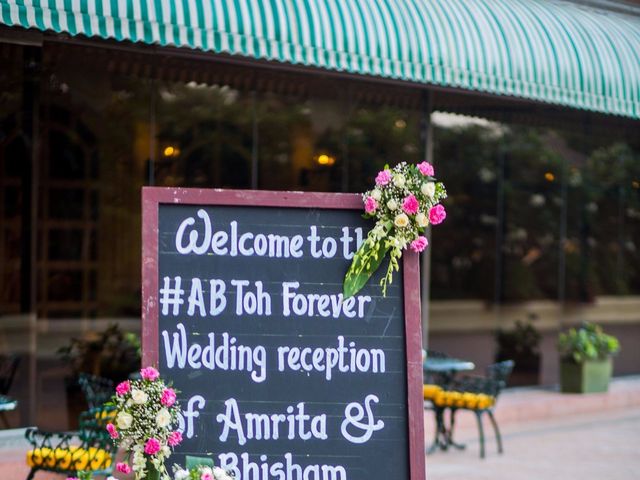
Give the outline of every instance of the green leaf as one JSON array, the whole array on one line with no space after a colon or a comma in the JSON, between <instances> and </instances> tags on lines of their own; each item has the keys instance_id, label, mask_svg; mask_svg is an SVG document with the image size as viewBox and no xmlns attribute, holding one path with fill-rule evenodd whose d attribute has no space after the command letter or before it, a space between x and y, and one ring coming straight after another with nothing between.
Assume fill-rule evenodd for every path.
<instances>
[{"instance_id":1,"label":"green leaf","mask_svg":"<svg viewBox=\"0 0 640 480\"><path fill-rule=\"evenodd\" d=\"M345 277L343 284L343 295L344 299L352 297L362 289L373 274L378 269L384 258L388 250L384 242L378 241L373 248L369 246L368 242L363 243L360 248L355 254L350 267Z\"/></svg>"}]
</instances>

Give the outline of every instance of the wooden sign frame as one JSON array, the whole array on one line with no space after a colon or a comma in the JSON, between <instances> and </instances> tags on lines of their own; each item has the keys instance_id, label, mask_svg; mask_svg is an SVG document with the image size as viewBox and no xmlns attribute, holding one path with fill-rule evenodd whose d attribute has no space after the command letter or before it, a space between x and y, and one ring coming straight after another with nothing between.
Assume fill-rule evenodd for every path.
<instances>
[{"instance_id":1,"label":"wooden sign frame","mask_svg":"<svg viewBox=\"0 0 640 480\"><path fill-rule=\"evenodd\" d=\"M166 204L301 208L362 210L362 200L360 195L339 193L287 192L249 190L195 189L166 187L143 187L142 192L142 361L144 366L158 366L159 359L158 256L158 229L159 205ZM403 254L403 271L405 330L407 372L408 432L410 480L424 480L426 476L424 434L422 348L420 287L419 255L407 249Z\"/></svg>"}]
</instances>

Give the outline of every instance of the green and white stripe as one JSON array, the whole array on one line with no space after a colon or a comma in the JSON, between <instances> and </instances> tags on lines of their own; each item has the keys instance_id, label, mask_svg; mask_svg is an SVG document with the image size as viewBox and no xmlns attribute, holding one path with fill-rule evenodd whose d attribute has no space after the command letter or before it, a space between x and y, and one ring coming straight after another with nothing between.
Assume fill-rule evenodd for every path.
<instances>
[{"instance_id":1,"label":"green and white stripe","mask_svg":"<svg viewBox=\"0 0 640 480\"><path fill-rule=\"evenodd\" d=\"M556 0L332 0L0 0L0 24L144 43L185 47L362 74L519 97L640 119L640 18Z\"/></svg>"}]
</instances>

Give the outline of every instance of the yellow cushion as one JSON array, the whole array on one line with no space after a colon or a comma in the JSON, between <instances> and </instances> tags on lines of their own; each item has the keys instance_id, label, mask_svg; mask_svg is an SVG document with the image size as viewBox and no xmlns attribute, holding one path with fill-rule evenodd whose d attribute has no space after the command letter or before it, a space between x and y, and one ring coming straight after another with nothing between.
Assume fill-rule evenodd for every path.
<instances>
[{"instance_id":1,"label":"yellow cushion","mask_svg":"<svg viewBox=\"0 0 640 480\"><path fill-rule=\"evenodd\" d=\"M484 394L477 394L468 392L450 391L446 391L437 386L424 385L423 390L424 398L432 401L437 407L447 407L473 409L486 409L492 407L495 403L495 397Z\"/></svg>"},{"instance_id":2,"label":"yellow cushion","mask_svg":"<svg viewBox=\"0 0 640 480\"><path fill-rule=\"evenodd\" d=\"M443 391L439 391L432 400L435 405L439 407L442 407L446 406L447 402L448 396L447 392Z\"/></svg>"},{"instance_id":3,"label":"yellow cushion","mask_svg":"<svg viewBox=\"0 0 640 480\"><path fill-rule=\"evenodd\" d=\"M32 467L37 466L41 467L54 468L62 470L96 470L110 468L112 460L111 454L102 449L91 447L88 450L77 446L72 446L68 449L56 448L55 450L48 448L36 448L27 452L27 466Z\"/></svg>"},{"instance_id":4,"label":"yellow cushion","mask_svg":"<svg viewBox=\"0 0 640 480\"><path fill-rule=\"evenodd\" d=\"M478 394L477 397L477 404L475 408L478 409L483 409L490 408L495 402L495 397L484 394Z\"/></svg>"},{"instance_id":5,"label":"yellow cushion","mask_svg":"<svg viewBox=\"0 0 640 480\"><path fill-rule=\"evenodd\" d=\"M438 393L442 391L442 389L440 386L432 384L427 384L423 385L423 396L424 400L433 400Z\"/></svg>"}]
</instances>

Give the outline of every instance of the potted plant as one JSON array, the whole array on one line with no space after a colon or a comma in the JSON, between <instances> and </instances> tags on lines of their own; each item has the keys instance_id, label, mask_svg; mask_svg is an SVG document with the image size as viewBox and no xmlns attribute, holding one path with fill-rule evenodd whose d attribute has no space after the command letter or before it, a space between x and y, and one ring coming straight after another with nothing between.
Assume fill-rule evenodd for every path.
<instances>
[{"instance_id":1,"label":"potted plant","mask_svg":"<svg viewBox=\"0 0 640 480\"><path fill-rule=\"evenodd\" d=\"M619 342L615 337L605 334L600 326L590 323L585 323L578 329L573 328L564 333L560 333L558 345L561 360L560 367L560 377L561 391L565 393L582 393L603 392L607 391L612 372L612 356L620 350Z\"/></svg>"},{"instance_id":2,"label":"potted plant","mask_svg":"<svg viewBox=\"0 0 640 480\"><path fill-rule=\"evenodd\" d=\"M114 384L128 378L130 374L139 370L141 359L139 338L136 334L124 332L118 324L111 324L104 331L90 332L81 338L72 338L68 345L58 349L58 354L63 362L70 367L71 373L66 379L67 406L69 417L69 428L76 428L79 414L87 408L86 402L80 390L78 379L80 373L86 373L111 380Z\"/></svg>"},{"instance_id":3,"label":"potted plant","mask_svg":"<svg viewBox=\"0 0 640 480\"><path fill-rule=\"evenodd\" d=\"M509 385L513 386L534 385L539 384L540 366L540 346L541 336L537 329L533 326L532 320L536 318L532 314L527 322L517 320L513 330L505 330L501 329L496 332L497 351L496 352L496 362L501 362L507 360L513 360L515 364L512 374L509 380Z\"/></svg>"}]
</instances>

